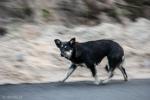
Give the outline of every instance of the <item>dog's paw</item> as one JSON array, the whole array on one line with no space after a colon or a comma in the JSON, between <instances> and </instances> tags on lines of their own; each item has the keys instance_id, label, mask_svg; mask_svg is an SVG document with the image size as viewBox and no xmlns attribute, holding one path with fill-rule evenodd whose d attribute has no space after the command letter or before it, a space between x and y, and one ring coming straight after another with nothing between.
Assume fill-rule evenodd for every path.
<instances>
[{"instance_id":1,"label":"dog's paw","mask_svg":"<svg viewBox=\"0 0 150 100\"><path fill-rule=\"evenodd\" d=\"M62 80L57 81L60 83L64 83L66 81Z\"/></svg>"},{"instance_id":2,"label":"dog's paw","mask_svg":"<svg viewBox=\"0 0 150 100\"><path fill-rule=\"evenodd\" d=\"M97 85L101 84L102 81L100 80L98 80L93 82L95 83L93 84Z\"/></svg>"},{"instance_id":3,"label":"dog's paw","mask_svg":"<svg viewBox=\"0 0 150 100\"><path fill-rule=\"evenodd\" d=\"M95 86L96 85L97 85L101 84L97 81L94 81Z\"/></svg>"},{"instance_id":4,"label":"dog's paw","mask_svg":"<svg viewBox=\"0 0 150 100\"><path fill-rule=\"evenodd\" d=\"M128 81L128 77L126 75L124 78L124 81L128 82L126 81Z\"/></svg>"},{"instance_id":5,"label":"dog's paw","mask_svg":"<svg viewBox=\"0 0 150 100\"><path fill-rule=\"evenodd\" d=\"M107 84L110 80L106 79L107 80L104 80L100 83L103 85Z\"/></svg>"}]
</instances>

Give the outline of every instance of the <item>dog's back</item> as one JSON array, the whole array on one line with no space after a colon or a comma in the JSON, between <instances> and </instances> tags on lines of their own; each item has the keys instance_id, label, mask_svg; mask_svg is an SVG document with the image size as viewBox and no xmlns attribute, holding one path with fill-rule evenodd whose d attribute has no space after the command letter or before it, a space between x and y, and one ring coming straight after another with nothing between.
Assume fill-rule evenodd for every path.
<instances>
[{"instance_id":1,"label":"dog's back","mask_svg":"<svg viewBox=\"0 0 150 100\"><path fill-rule=\"evenodd\" d=\"M103 39L103 40L90 41L81 43L76 43L76 50L77 54L79 52L81 58L87 60L87 58L92 62L96 64L98 64L106 55L109 59L110 55L112 59L112 57L117 57L115 56L120 57L118 56L122 57L124 54L122 47L117 43L111 40L107 40Z\"/></svg>"}]
</instances>

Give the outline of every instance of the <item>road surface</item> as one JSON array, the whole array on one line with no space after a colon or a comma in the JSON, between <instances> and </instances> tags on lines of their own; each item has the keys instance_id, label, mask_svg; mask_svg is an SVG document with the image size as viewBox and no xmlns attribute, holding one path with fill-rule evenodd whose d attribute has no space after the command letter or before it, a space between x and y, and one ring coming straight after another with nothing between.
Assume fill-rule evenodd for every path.
<instances>
[{"instance_id":1,"label":"road surface","mask_svg":"<svg viewBox=\"0 0 150 100\"><path fill-rule=\"evenodd\" d=\"M130 80L127 82L125 82L121 80L114 80L109 83L106 85L101 85L97 86L93 84L94 83L90 81L74 82L61 83L57 82L51 83L29 84L11 85L8 84L6 85L0 85L0 100L150 100L150 79L140 79L138 80Z\"/></svg>"}]
</instances>

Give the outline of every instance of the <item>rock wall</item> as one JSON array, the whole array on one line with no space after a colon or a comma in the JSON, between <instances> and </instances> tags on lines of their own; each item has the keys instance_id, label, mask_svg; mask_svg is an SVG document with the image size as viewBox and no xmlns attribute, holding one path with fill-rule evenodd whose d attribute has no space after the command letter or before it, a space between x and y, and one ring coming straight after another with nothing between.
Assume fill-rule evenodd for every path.
<instances>
[{"instance_id":1,"label":"rock wall","mask_svg":"<svg viewBox=\"0 0 150 100\"><path fill-rule=\"evenodd\" d=\"M98 24L102 22L117 22L125 24L124 23L124 19L127 18L131 19L132 21L136 21L137 18L142 17L149 19L150 19L149 10L150 12L150 1L148 0L97 0L41 0L12 0L1 0L0 3L0 14L1 12L0 19L0 23L19 22L17 21L30 22L39 22L37 23L54 22L61 23L67 26L67 25L70 26L70 24L77 25L81 24L90 25L94 25Z\"/></svg>"}]
</instances>

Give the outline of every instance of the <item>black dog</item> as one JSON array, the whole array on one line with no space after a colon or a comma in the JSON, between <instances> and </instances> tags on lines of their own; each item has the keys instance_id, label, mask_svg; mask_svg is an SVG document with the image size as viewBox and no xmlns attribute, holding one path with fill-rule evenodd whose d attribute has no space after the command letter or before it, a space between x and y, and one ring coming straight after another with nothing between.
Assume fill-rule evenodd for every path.
<instances>
[{"instance_id":1,"label":"black dog","mask_svg":"<svg viewBox=\"0 0 150 100\"><path fill-rule=\"evenodd\" d=\"M66 76L62 81L64 82L73 72L77 67L77 66L81 66L86 65L88 69L89 68L92 73L92 75L95 79L95 83L98 84L101 82L98 79L96 72L96 64L97 66L106 55L108 60L108 65L105 67L109 74L109 75L108 79L105 80L101 83L106 83L110 80L113 75L115 68L119 68L122 73L124 77L124 80L127 81L127 75L125 70L122 65L124 60L124 52L121 46L117 43L111 40L104 40L106 39L101 40L91 41L80 43L76 42L75 38L73 38L69 41L65 42L63 42L58 39L54 39L55 43L60 50L61 54L61 56L66 58L72 62L72 65L70 66Z\"/></svg>"}]
</instances>

